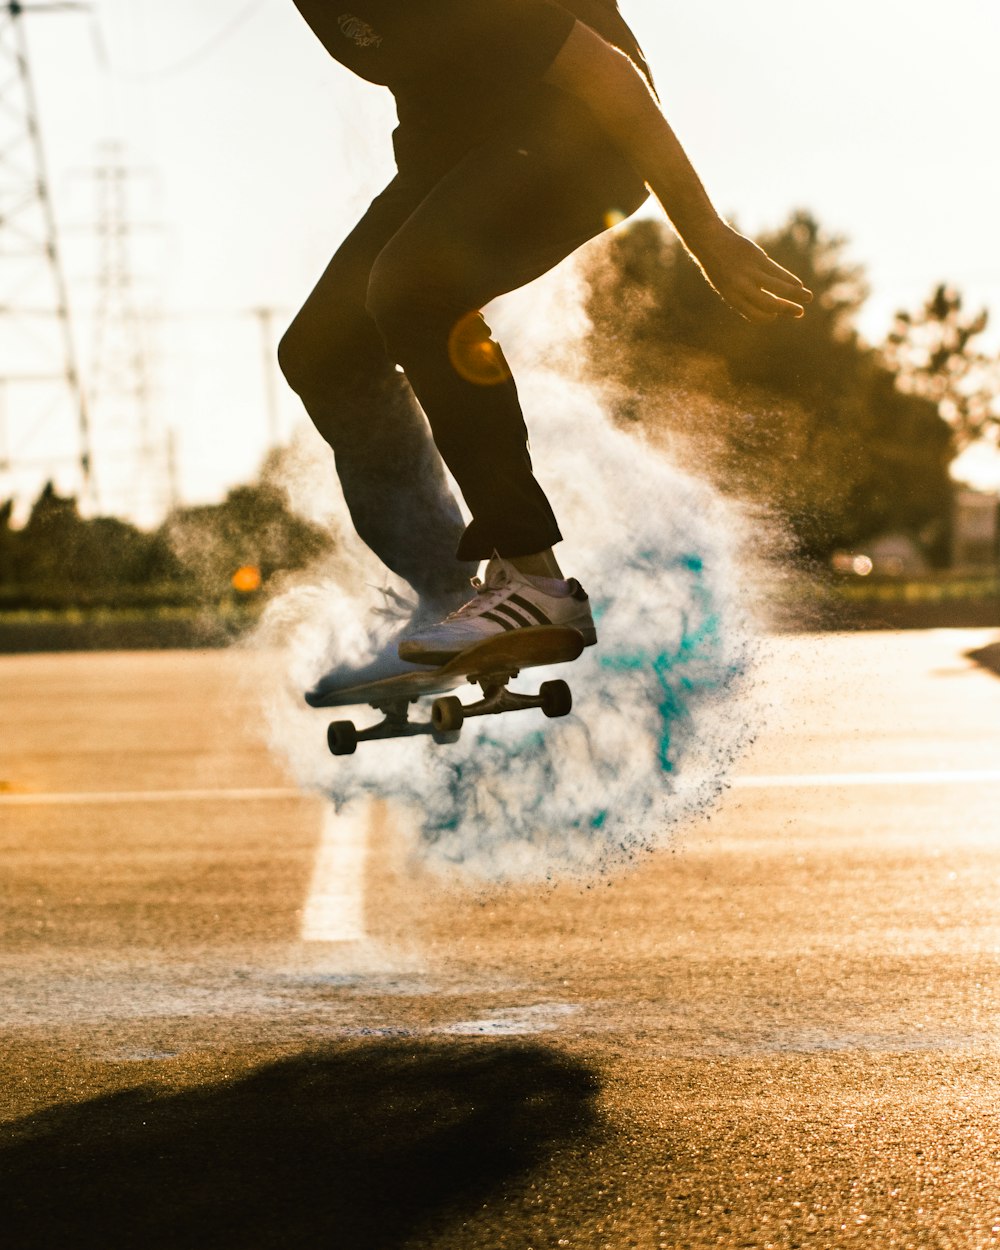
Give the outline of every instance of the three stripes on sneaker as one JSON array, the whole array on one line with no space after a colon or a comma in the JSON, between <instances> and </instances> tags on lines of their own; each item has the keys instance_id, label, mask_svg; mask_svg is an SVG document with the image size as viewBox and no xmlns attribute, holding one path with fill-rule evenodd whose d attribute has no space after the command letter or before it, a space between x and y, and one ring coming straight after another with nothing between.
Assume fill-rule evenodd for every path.
<instances>
[{"instance_id":1,"label":"three stripes on sneaker","mask_svg":"<svg viewBox=\"0 0 1000 1250\"><path fill-rule=\"evenodd\" d=\"M480 614L483 619L487 619L508 631L518 628L529 627L533 625L551 625L552 621L539 607L516 593L511 593L506 600Z\"/></svg>"}]
</instances>

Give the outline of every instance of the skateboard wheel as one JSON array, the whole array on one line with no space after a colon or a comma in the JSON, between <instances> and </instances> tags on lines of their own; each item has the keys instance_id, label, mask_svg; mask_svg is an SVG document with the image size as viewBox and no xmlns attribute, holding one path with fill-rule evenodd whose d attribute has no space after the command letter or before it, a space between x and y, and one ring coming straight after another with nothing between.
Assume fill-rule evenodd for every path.
<instances>
[{"instance_id":1,"label":"skateboard wheel","mask_svg":"<svg viewBox=\"0 0 1000 1250\"><path fill-rule=\"evenodd\" d=\"M554 718L568 715L572 708L572 694L570 688L566 682L561 680L555 680L542 683L539 692L541 700L541 709L546 717Z\"/></svg>"},{"instance_id":2,"label":"skateboard wheel","mask_svg":"<svg viewBox=\"0 0 1000 1250\"><path fill-rule=\"evenodd\" d=\"M434 700L431 711L431 720L433 728L436 734L450 733L461 729L464 719L464 711L462 703L457 697L450 696Z\"/></svg>"},{"instance_id":3,"label":"skateboard wheel","mask_svg":"<svg viewBox=\"0 0 1000 1250\"><path fill-rule=\"evenodd\" d=\"M352 754L356 751L358 740L357 732L353 722L348 721L332 722L328 727L327 734L328 745L332 754L336 756Z\"/></svg>"}]
</instances>

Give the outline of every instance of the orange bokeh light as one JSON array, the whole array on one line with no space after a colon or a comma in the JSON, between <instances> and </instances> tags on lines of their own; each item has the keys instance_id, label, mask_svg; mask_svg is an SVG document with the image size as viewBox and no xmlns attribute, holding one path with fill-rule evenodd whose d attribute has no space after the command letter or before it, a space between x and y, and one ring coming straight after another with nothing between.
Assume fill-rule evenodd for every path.
<instances>
[{"instance_id":1,"label":"orange bokeh light","mask_svg":"<svg viewBox=\"0 0 1000 1250\"><path fill-rule=\"evenodd\" d=\"M237 569L232 576L231 582L234 589L241 593L252 593L260 588L262 579L260 569L253 565L244 565Z\"/></svg>"}]
</instances>

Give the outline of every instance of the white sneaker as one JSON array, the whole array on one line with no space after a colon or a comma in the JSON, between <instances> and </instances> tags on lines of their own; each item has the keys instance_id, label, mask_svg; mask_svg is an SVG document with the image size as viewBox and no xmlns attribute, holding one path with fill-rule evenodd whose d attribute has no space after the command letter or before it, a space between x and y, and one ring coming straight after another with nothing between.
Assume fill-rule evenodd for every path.
<instances>
[{"instance_id":1,"label":"white sneaker","mask_svg":"<svg viewBox=\"0 0 1000 1250\"><path fill-rule=\"evenodd\" d=\"M342 691L412 673L433 670L436 664L407 662L400 658L398 650L401 639L409 636L413 630L437 619L458 601L457 596L443 596L433 599L421 599L415 605L389 589L384 589L385 605L375 609L374 614L386 617L391 622L401 620L368 661L355 665L347 663L336 666L321 676L311 690L304 694L305 702L312 707L343 706Z\"/></svg>"},{"instance_id":2,"label":"white sneaker","mask_svg":"<svg viewBox=\"0 0 1000 1250\"><path fill-rule=\"evenodd\" d=\"M552 625L574 628L582 634L586 645L595 645L597 637L588 597L578 581L528 576L500 557L494 557L488 564L483 580L473 579L474 598L433 626L408 632L399 645L399 657L410 662L443 664L477 642L517 629L536 629Z\"/></svg>"}]
</instances>

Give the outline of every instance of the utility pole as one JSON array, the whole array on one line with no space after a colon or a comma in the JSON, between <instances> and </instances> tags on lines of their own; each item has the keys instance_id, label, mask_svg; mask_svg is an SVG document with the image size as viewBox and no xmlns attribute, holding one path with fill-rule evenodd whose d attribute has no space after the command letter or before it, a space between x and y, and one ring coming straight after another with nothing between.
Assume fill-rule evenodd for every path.
<instances>
[{"instance_id":1,"label":"utility pole","mask_svg":"<svg viewBox=\"0 0 1000 1250\"><path fill-rule=\"evenodd\" d=\"M260 341L269 448L274 449L280 445L281 438L279 408L276 374L276 358L275 323L278 310L273 307L259 307L252 310L252 315L258 320L260 331Z\"/></svg>"},{"instance_id":2,"label":"utility pole","mask_svg":"<svg viewBox=\"0 0 1000 1250\"><path fill-rule=\"evenodd\" d=\"M0 390L0 471L11 473L32 470L46 474L60 463L77 465L80 491L90 505L95 501L90 420L77 359L68 295L39 124L38 109L23 21L26 14L87 10L88 5L70 2L24 3L14 0L0 5ZM66 417L75 428L76 451L71 451ZM62 412L62 428L55 418Z\"/></svg>"},{"instance_id":3,"label":"utility pole","mask_svg":"<svg viewBox=\"0 0 1000 1250\"><path fill-rule=\"evenodd\" d=\"M180 490L177 459L177 441L176 430L169 426L166 432L167 466L168 500L170 511L176 510L180 504Z\"/></svg>"}]
</instances>

